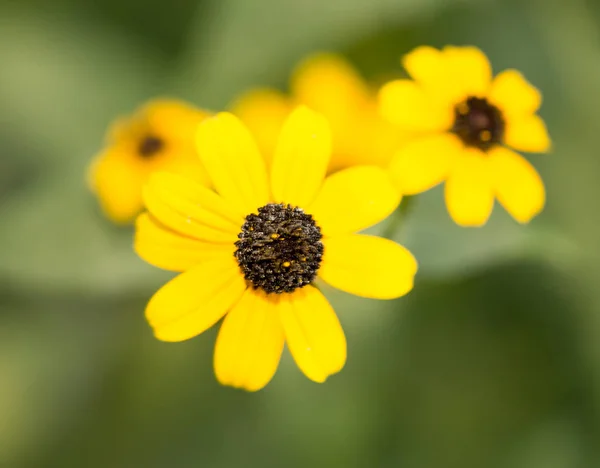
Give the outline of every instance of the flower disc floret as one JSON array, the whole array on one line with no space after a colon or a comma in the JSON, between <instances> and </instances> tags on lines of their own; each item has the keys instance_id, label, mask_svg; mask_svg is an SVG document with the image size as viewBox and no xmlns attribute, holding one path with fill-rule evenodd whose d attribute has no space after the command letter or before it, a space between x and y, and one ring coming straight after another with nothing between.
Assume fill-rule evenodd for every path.
<instances>
[{"instance_id":1,"label":"flower disc floret","mask_svg":"<svg viewBox=\"0 0 600 468\"><path fill-rule=\"evenodd\" d=\"M152 157L156 155L163 149L165 145L163 139L152 135L148 135L140 141L138 148L139 155L143 158L148 158Z\"/></svg>"},{"instance_id":2,"label":"flower disc floret","mask_svg":"<svg viewBox=\"0 0 600 468\"><path fill-rule=\"evenodd\" d=\"M254 289L261 289L267 293L290 293L311 283L314 279L320 266L323 253L322 235L312 216L305 213L302 209L288 205L271 203L259 208L258 214L251 214L246 217L236 245L237 249L234 253L245 279L250 282Z\"/></svg>"},{"instance_id":3,"label":"flower disc floret","mask_svg":"<svg viewBox=\"0 0 600 468\"><path fill-rule=\"evenodd\" d=\"M485 151L496 145L501 143L503 138L505 125L503 117L499 109L491 104L485 99L474 97L470 97L455 107L455 121L452 130L463 142L467 146L475 147Z\"/></svg>"}]
</instances>

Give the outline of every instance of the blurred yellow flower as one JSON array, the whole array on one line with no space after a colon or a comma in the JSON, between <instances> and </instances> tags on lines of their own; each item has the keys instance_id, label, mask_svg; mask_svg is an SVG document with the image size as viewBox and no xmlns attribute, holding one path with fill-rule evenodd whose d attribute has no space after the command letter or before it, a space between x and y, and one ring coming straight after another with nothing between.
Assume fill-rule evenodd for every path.
<instances>
[{"instance_id":1,"label":"blurred yellow flower","mask_svg":"<svg viewBox=\"0 0 600 468\"><path fill-rule=\"evenodd\" d=\"M337 316L326 299L313 283L318 278L337 288L363 297L389 299L404 295L412 289L417 265L412 255L403 247L387 239L354 233L377 223L394 211L400 198L384 170L375 166L355 166L325 178L331 151L331 134L326 119L305 107L299 107L284 123L269 173L253 137L239 119L228 113L221 113L200 124L197 137L199 154L216 192L180 175L161 173L153 174L144 190L144 199L148 212L137 219L135 249L142 258L157 267L182 273L164 286L152 297L145 311L157 339L175 342L189 339L205 331L225 316L215 347L214 363L217 379L223 384L254 391L262 388L270 381L277 368L285 341L298 366L310 380L321 382L343 368L346 358L346 340Z\"/></svg>"},{"instance_id":2,"label":"blurred yellow flower","mask_svg":"<svg viewBox=\"0 0 600 468\"><path fill-rule=\"evenodd\" d=\"M376 94L350 64L340 56L326 53L322 53L309 58L299 65L293 74L290 85L291 90L290 97L271 89L257 89L244 94L232 105L232 112L240 118L254 134L263 153L270 163L280 130L287 115L296 105L305 105L325 116L329 122L333 133L333 151L328 172L333 172L337 170L359 164L372 164L387 168L394 151L403 140L401 133L393 126L380 117L377 108Z\"/></svg>"},{"instance_id":3,"label":"blurred yellow flower","mask_svg":"<svg viewBox=\"0 0 600 468\"><path fill-rule=\"evenodd\" d=\"M496 198L518 222L526 223L542 210L545 202L545 190L540 176L528 161L507 147L528 152L548 152L551 144L544 122L536 113L542 101L540 92L525 80L517 70L506 70L493 78L490 64L486 56L476 47L446 47L440 50L424 46L416 49L403 58L403 65L412 78L389 82L381 89L379 97L381 114L401 130L415 133L415 138L397 152L391 164L392 177L404 194L418 194L446 180L445 195L448 210L455 223L464 226L480 226L485 224L491 213Z\"/></svg>"},{"instance_id":4,"label":"blurred yellow flower","mask_svg":"<svg viewBox=\"0 0 600 468\"><path fill-rule=\"evenodd\" d=\"M199 162L194 141L197 126L208 114L182 102L171 100L156 100L150 102L141 108L131 117L120 119L109 129L105 147L90 165L89 178L90 186L97 196L104 213L115 223L129 223L143 210L142 189L150 174L158 170L180 173L184 173L202 183L208 183L207 175Z\"/></svg>"}]
</instances>

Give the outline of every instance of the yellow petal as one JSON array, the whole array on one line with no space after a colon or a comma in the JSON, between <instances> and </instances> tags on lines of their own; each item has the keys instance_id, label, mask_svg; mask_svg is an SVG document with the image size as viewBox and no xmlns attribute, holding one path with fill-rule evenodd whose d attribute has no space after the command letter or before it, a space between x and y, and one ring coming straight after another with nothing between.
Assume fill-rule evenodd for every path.
<instances>
[{"instance_id":1,"label":"yellow petal","mask_svg":"<svg viewBox=\"0 0 600 468\"><path fill-rule=\"evenodd\" d=\"M487 221L493 209L494 197L491 176L485 155L478 150L470 148L465 150L464 154L454 166L446 183L445 190L446 205L450 215L457 224L467 227L476 227L484 225Z\"/></svg>"},{"instance_id":2,"label":"yellow petal","mask_svg":"<svg viewBox=\"0 0 600 468\"><path fill-rule=\"evenodd\" d=\"M401 197L392 185L388 175L383 169L373 166L357 166L335 173L327 178L315 201L307 210L315 219L325 236L331 236L342 233L351 233L365 229L378 223L391 214L399 204Z\"/></svg>"},{"instance_id":3,"label":"yellow petal","mask_svg":"<svg viewBox=\"0 0 600 468\"><path fill-rule=\"evenodd\" d=\"M453 164L460 156L463 146L460 140L454 135L447 133L442 133L418 138L403 146L395 155L390 165L391 177L397 189L404 194L410 195L420 193L431 188L445 180Z\"/></svg>"},{"instance_id":4,"label":"yellow petal","mask_svg":"<svg viewBox=\"0 0 600 468\"><path fill-rule=\"evenodd\" d=\"M151 217L147 212L137 217L134 245L136 253L143 259L149 263L160 268L173 271L185 271L201 263L220 258L232 257L235 247L233 243L218 244L200 241L174 232Z\"/></svg>"},{"instance_id":5,"label":"yellow petal","mask_svg":"<svg viewBox=\"0 0 600 468\"><path fill-rule=\"evenodd\" d=\"M349 117L344 129L337 131L333 130L334 140L334 149L329 169L329 173L357 165L375 165L387 168L395 150L407 141L407 134L395 125L383 118L378 111L375 98L366 111L355 112L353 116Z\"/></svg>"},{"instance_id":6,"label":"yellow petal","mask_svg":"<svg viewBox=\"0 0 600 468\"><path fill-rule=\"evenodd\" d=\"M519 150L529 152L548 152L551 148L551 141L544 122L538 115L530 115L519 118L511 117L506 121L504 140L507 145Z\"/></svg>"},{"instance_id":7,"label":"yellow petal","mask_svg":"<svg viewBox=\"0 0 600 468\"><path fill-rule=\"evenodd\" d=\"M254 135L264 157L269 165L271 164L277 141L279 135L284 122L286 118L292 110L292 104L289 98L278 91L269 89L257 89L246 93L239 98L232 106L232 112L239 117Z\"/></svg>"},{"instance_id":8,"label":"yellow petal","mask_svg":"<svg viewBox=\"0 0 600 468\"><path fill-rule=\"evenodd\" d=\"M355 234L324 239L324 255L319 275L322 279L334 287L357 296L380 299L393 299L406 294L412 289L417 267L416 260L406 248L390 240L373 236Z\"/></svg>"},{"instance_id":9,"label":"yellow petal","mask_svg":"<svg viewBox=\"0 0 600 468\"><path fill-rule=\"evenodd\" d=\"M545 189L541 178L533 166L525 159L516 153L505 148L498 147L489 152L489 162L493 176L493 182L496 196L505 209L520 223L526 223L542 211L545 203Z\"/></svg>"},{"instance_id":10,"label":"yellow petal","mask_svg":"<svg viewBox=\"0 0 600 468\"><path fill-rule=\"evenodd\" d=\"M202 333L216 323L239 299L246 288L246 284L234 258L232 257L210 261L197 266L181 274L162 287L151 299L146 309L146 318L154 330L156 338L163 341L183 341Z\"/></svg>"},{"instance_id":11,"label":"yellow petal","mask_svg":"<svg viewBox=\"0 0 600 468\"><path fill-rule=\"evenodd\" d=\"M257 208L266 205L270 199L265 160L263 159L251 134L238 118L229 113L219 113L214 117L207 119L199 126L196 140L200 158L206 169L218 193L224 198L233 204L242 216L255 212Z\"/></svg>"},{"instance_id":12,"label":"yellow petal","mask_svg":"<svg viewBox=\"0 0 600 468\"><path fill-rule=\"evenodd\" d=\"M445 80L444 75L446 71L442 52L430 46L419 46L407 54L402 59L402 63L408 74L420 84L427 86L442 86Z\"/></svg>"},{"instance_id":13,"label":"yellow petal","mask_svg":"<svg viewBox=\"0 0 600 468\"><path fill-rule=\"evenodd\" d=\"M143 166L121 151L114 149L99 156L92 164L89 177L91 187L98 197L101 208L108 218L117 223L130 223L143 208L142 195L142 189L147 177L147 172Z\"/></svg>"},{"instance_id":14,"label":"yellow petal","mask_svg":"<svg viewBox=\"0 0 600 468\"><path fill-rule=\"evenodd\" d=\"M435 131L443 131L451 127L454 117L454 111L452 106L442 104L434 99L433 95L427 93L425 89L410 80L395 80L384 85L379 92L379 106L381 114L392 123L408 131L422 132Z\"/></svg>"},{"instance_id":15,"label":"yellow petal","mask_svg":"<svg viewBox=\"0 0 600 468\"><path fill-rule=\"evenodd\" d=\"M211 190L187 178L174 174L158 172L151 176L143 191L144 201L149 212L163 224L169 228L184 235L210 242L223 243L234 243L243 223L243 219L235 210L232 204Z\"/></svg>"},{"instance_id":16,"label":"yellow petal","mask_svg":"<svg viewBox=\"0 0 600 468\"><path fill-rule=\"evenodd\" d=\"M139 110L134 117L130 119L126 134L122 132L122 138L130 140L133 144L130 150L134 157L139 157L138 150L142 140L148 137L155 137L164 143L158 154L151 158L142 159L148 167L150 172L157 171L163 171L179 173L195 180L203 185L210 185L210 180L198 157L195 142L196 132L199 124L209 116L208 112L196 108L182 101L167 99L156 99L149 102Z\"/></svg>"},{"instance_id":17,"label":"yellow petal","mask_svg":"<svg viewBox=\"0 0 600 468\"><path fill-rule=\"evenodd\" d=\"M287 203L304 208L313 201L323 182L331 154L332 146L330 129L327 120L321 115L302 106L296 109L288 118L285 123L280 136L272 166L272 189L274 200L281 203Z\"/></svg>"},{"instance_id":18,"label":"yellow petal","mask_svg":"<svg viewBox=\"0 0 600 468\"><path fill-rule=\"evenodd\" d=\"M295 71L291 83L292 94L299 102L324 115L335 129L342 126L360 110L361 106L365 106L370 99L370 92L368 87L355 69L342 57L332 54L323 53L313 56L302 62Z\"/></svg>"},{"instance_id":19,"label":"yellow petal","mask_svg":"<svg viewBox=\"0 0 600 468\"><path fill-rule=\"evenodd\" d=\"M486 97L490 89L492 78L492 70L489 61L484 53L476 47L469 46L461 47L448 46L443 49L442 53L444 54L447 65L448 79L453 81L460 91L464 99L469 96Z\"/></svg>"},{"instance_id":20,"label":"yellow petal","mask_svg":"<svg viewBox=\"0 0 600 468\"><path fill-rule=\"evenodd\" d=\"M221 384L252 391L260 390L271 380L278 366L284 345L284 337L283 328L277 310L279 295L269 295L249 288L238 302L226 316L219 332L215 346L214 365L217 378Z\"/></svg>"},{"instance_id":21,"label":"yellow petal","mask_svg":"<svg viewBox=\"0 0 600 468\"><path fill-rule=\"evenodd\" d=\"M180 175L197 183L206 187L212 186L209 176L199 159L194 145L186 151L182 148L175 147L165 152L164 157L161 161L157 161L151 172L167 172Z\"/></svg>"},{"instance_id":22,"label":"yellow petal","mask_svg":"<svg viewBox=\"0 0 600 468\"><path fill-rule=\"evenodd\" d=\"M420 86L420 87L440 101L448 105L452 106L465 97L461 88L458 83L453 77L449 75L449 68L446 62L445 54L439 50L428 46L421 46L416 48L402 58L402 64L408 73Z\"/></svg>"},{"instance_id":23,"label":"yellow petal","mask_svg":"<svg viewBox=\"0 0 600 468\"><path fill-rule=\"evenodd\" d=\"M169 99L156 99L147 103L140 111L141 115L146 119L149 129L158 135L163 135L169 141L184 142L192 148L197 127L202 120L209 116L208 112L198 109L187 103L179 100Z\"/></svg>"},{"instance_id":24,"label":"yellow petal","mask_svg":"<svg viewBox=\"0 0 600 468\"><path fill-rule=\"evenodd\" d=\"M144 125L142 121L143 117L139 115L132 116L121 116L111 123L108 128L105 135L105 142L108 147L118 143L132 139L132 135L136 135L142 127L143 130Z\"/></svg>"},{"instance_id":25,"label":"yellow petal","mask_svg":"<svg viewBox=\"0 0 600 468\"><path fill-rule=\"evenodd\" d=\"M490 102L496 106L507 116L528 116L536 112L542 104L542 97L540 92L526 80L520 72L511 69L501 72L494 78L488 98Z\"/></svg>"},{"instance_id":26,"label":"yellow petal","mask_svg":"<svg viewBox=\"0 0 600 468\"><path fill-rule=\"evenodd\" d=\"M307 286L289 294L280 295L279 314L283 326L288 347L297 365L308 378L316 382L322 383L331 375L340 371L344 366L346 359L346 340L340 323L333 309L321 292L313 286Z\"/></svg>"}]
</instances>

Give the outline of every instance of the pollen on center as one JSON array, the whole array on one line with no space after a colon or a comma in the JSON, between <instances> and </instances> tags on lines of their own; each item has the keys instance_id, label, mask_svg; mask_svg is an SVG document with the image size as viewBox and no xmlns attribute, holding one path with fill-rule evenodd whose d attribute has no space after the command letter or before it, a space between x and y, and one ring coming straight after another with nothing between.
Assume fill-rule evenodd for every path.
<instances>
[{"instance_id":1,"label":"pollen on center","mask_svg":"<svg viewBox=\"0 0 600 468\"><path fill-rule=\"evenodd\" d=\"M258 209L258 214L251 214L247 216L238 236L239 240L235 244L237 248L234 254L245 279L256 289L261 289L267 293L290 293L311 283L315 278L321 263L324 247L323 247L321 230L312 217L299 208L288 205L270 203Z\"/></svg>"}]
</instances>

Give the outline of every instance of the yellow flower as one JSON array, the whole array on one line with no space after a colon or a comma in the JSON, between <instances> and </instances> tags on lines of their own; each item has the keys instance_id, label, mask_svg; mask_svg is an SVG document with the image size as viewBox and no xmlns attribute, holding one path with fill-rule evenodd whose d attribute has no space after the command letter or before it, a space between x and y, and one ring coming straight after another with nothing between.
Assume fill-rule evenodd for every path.
<instances>
[{"instance_id":1,"label":"yellow flower","mask_svg":"<svg viewBox=\"0 0 600 468\"><path fill-rule=\"evenodd\" d=\"M395 150L403 140L402 134L392 125L382 119L378 112L376 94L350 64L340 56L325 53L312 56L299 65L293 74L290 86L291 90L290 97L271 89L259 89L248 92L234 103L232 110L248 127L256 137L262 152L268 157L273 154L280 130L286 117L292 109L298 105L305 105L325 116L330 124L333 135L333 151L328 172L333 172L337 170L359 164L371 164L387 167Z\"/></svg>"},{"instance_id":2,"label":"yellow flower","mask_svg":"<svg viewBox=\"0 0 600 468\"><path fill-rule=\"evenodd\" d=\"M384 170L375 166L355 166L325 178L331 150L331 136L326 119L302 106L286 120L277 145L269 174L263 157L247 128L232 114L222 113L200 124L197 139L199 154L214 186L214 191L179 175L155 173L143 191L148 212L138 217L135 244L137 254L157 267L182 273L164 286L152 297L145 311L157 339L174 342L189 339L205 331L225 316L215 347L214 363L217 379L223 384L254 391L266 386L276 371L285 341L298 366L310 380L321 382L342 369L346 359L346 340L336 314L314 282L318 278L338 289L364 297L384 299L397 298L411 290L417 266L413 256L403 247L387 239L354 233L377 223L394 211L400 198Z\"/></svg>"},{"instance_id":3,"label":"yellow flower","mask_svg":"<svg viewBox=\"0 0 600 468\"><path fill-rule=\"evenodd\" d=\"M544 122L536 113L541 104L541 95L517 70L506 70L493 78L490 64L486 56L476 47L446 47L442 50L424 46L416 49L403 58L403 65L413 80L398 80L390 82L381 89L379 97L381 113L401 130L415 133L415 138L396 153L391 165L392 176L404 194L418 194L446 180L445 195L448 211L455 222L464 226L479 226L485 224L491 213L495 197L518 222L526 223L542 210L545 202L545 191L541 178L529 162L510 148L530 152L547 152L551 145Z\"/></svg>"},{"instance_id":4,"label":"yellow flower","mask_svg":"<svg viewBox=\"0 0 600 468\"><path fill-rule=\"evenodd\" d=\"M133 116L119 120L108 131L105 149L93 160L89 174L90 186L97 196L104 213L116 223L126 223L131 221L143 210L142 189L150 174L158 170L185 173L203 183L208 183L207 175L199 163L194 143L195 133L198 125L208 114L179 101L165 100L156 100L150 102L136 112Z\"/></svg>"}]
</instances>

